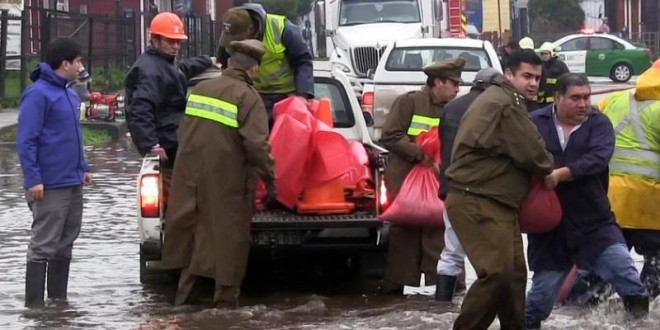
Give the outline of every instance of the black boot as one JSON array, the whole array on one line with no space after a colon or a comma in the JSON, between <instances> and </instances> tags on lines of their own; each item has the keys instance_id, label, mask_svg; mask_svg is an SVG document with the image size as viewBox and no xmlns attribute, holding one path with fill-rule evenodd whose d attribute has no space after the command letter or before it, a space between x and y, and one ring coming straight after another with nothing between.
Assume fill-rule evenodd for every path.
<instances>
[{"instance_id":1,"label":"black boot","mask_svg":"<svg viewBox=\"0 0 660 330\"><path fill-rule=\"evenodd\" d=\"M455 291L457 283L458 278L454 276L442 275L438 275L436 287L435 298L436 301L451 302L453 298Z\"/></svg>"},{"instance_id":2,"label":"black boot","mask_svg":"<svg viewBox=\"0 0 660 330\"><path fill-rule=\"evenodd\" d=\"M41 307L44 303L44 291L46 275L46 268L47 264L44 262L38 262L28 261L26 267L25 296L25 307Z\"/></svg>"},{"instance_id":3,"label":"black boot","mask_svg":"<svg viewBox=\"0 0 660 330\"><path fill-rule=\"evenodd\" d=\"M48 298L60 300L65 300L67 296L68 281L70 262L68 258L63 260L54 260L48 262L47 279L47 288Z\"/></svg>"},{"instance_id":4,"label":"black boot","mask_svg":"<svg viewBox=\"0 0 660 330\"><path fill-rule=\"evenodd\" d=\"M630 296L628 297L623 297L624 306L627 313L635 318L641 318L647 316L649 312L649 296Z\"/></svg>"}]
</instances>

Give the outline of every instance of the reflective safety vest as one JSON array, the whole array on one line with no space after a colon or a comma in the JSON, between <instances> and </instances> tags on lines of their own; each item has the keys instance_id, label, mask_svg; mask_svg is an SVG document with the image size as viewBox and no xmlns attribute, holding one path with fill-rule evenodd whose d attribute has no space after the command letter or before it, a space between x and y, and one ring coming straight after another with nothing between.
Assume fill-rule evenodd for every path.
<instances>
[{"instance_id":1,"label":"reflective safety vest","mask_svg":"<svg viewBox=\"0 0 660 330\"><path fill-rule=\"evenodd\" d=\"M610 173L660 182L660 146L654 137L659 134L658 116L660 112L660 101L653 100L639 102L634 99L634 93L626 91L612 95L603 110L613 123L616 136L615 149L610 165Z\"/></svg>"},{"instance_id":2,"label":"reflective safety vest","mask_svg":"<svg viewBox=\"0 0 660 330\"><path fill-rule=\"evenodd\" d=\"M214 121L233 128L239 128L238 115L238 107L234 104L220 99L194 94L190 94L188 98L185 113L187 115L206 119Z\"/></svg>"},{"instance_id":3,"label":"reflective safety vest","mask_svg":"<svg viewBox=\"0 0 660 330\"><path fill-rule=\"evenodd\" d=\"M544 82L545 82L545 86L544 90L540 90L537 95L534 96L533 101L536 101L540 103L544 103L548 104L550 103L554 103L555 100L554 95L554 91L556 90L557 78L551 77L553 78L546 78Z\"/></svg>"},{"instance_id":4,"label":"reflective safety vest","mask_svg":"<svg viewBox=\"0 0 660 330\"><path fill-rule=\"evenodd\" d=\"M262 41L266 50L259 67L258 73L254 79L254 86L260 94L285 94L295 92L294 71L290 66L285 54L286 48L282 42L282 38L285 24L286 17L278 15L267 14L265 20L265 29Z\"/></svg>"},{"instance_id":5,"label":"reflective safety vest","mask_svg":"<svg viewBox=\"0 0 660 330\"><path fill-rule=\"evenodd\" d=\"M416 114L415 113L412 117L410 125L407 131L407 135L413 136L417 136L423 132L428 132L433 126L439 126L441 120L438 118L429 117Z\"/></svg>"}]
</instances>

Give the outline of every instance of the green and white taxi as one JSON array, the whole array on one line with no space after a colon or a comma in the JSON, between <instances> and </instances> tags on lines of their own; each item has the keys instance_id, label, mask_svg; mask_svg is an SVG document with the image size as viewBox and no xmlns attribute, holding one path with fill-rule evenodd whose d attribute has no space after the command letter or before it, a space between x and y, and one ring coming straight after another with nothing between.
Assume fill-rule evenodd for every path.
<instances>
[{"instance_id":1,"label":"green and white taxi","mask_svg":"<svg viewBox=\"0 0 660 330\"><path fill-rule=\"evenodd\" d=\"M608 77L616 82L626 82L634 75L640 74L651 66L651 50L637 47L625 40L610 34L596 34L587 32L585 33L569 35L558 40L553 43L557 48L559 58L565 62L571 72L584 73L590 76L601 76Z\"/></svg>"}]
</instances>

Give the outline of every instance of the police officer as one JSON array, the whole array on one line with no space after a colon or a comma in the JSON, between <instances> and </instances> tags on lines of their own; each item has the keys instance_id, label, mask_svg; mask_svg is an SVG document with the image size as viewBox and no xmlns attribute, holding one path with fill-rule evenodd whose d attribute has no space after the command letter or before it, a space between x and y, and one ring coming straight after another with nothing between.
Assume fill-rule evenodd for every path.
<instances>
[{"instance_id":1,"label":"police officer","mask_svg":"<svg viewBox=\"0 0 660 330\"><path fill-rule=\"evenodd\" d=\"M269 183L274 180L273 163L268 142L268 122L262 100L252 84L252 78L257 74L258 64L265 52L264 46L259 40L233 41L229 68L220 77L200 82L191 91L179 132L180 145L173 176L171 204L166 214L167 221L163 251L163 268L168 269L182 269L175 304L182 304L190 299L198 276L216 280L213 302L216 306L236 307L248 260L253 202L257 176Z\"/></svg>"},{"instance_id":2,"label":"police officer","mask_svg":"<svg viewBox=\"0 0 660 330\"><path fill-rule=\"evenodd\" d=\"M536 101L535 108L542 108L555 102L554 97L558 78L562 75L569 72L567 65L563 61L558 58L554 52L555 48L553 44L549 42L544 42L538 51L543 62L543 69L542 78L537 99ZM528 109L531 111L535 109Z\"/></svg>"},{"instance_id":3,"label":"police officer","mask_svg":"<svg viewBox=\"0 0 660 330\"><path fill-rule=\"evenodd\" d=\"M448 103L441 118L439 130L441 145L440 191L439 196L442 200L446 199L449 184L445 172L450 163L452 146L462 117L474 100L490 86L490 81L502 73L492 68L486 68L479 71L476 76L470 92ZM465 289L465 254L447 217L447 212L443 213L443 220L445 229L444 236L444 247L437 265L438 281L436 285L435 300L451 302L455 291Z\"/></svg>"},{"instance_id":4,"label":"police officer","mask_svg":"<svg viewBox=\"0 0 660 330\"><path fill-rule=\"evenodd\" d=\"M438 61L424 68L424 72L428 76L426 85L423 89L401 95L394 102L385 124L381 140L384 147L389 150L388 166L386 170L386 184L392 200L396 196L405 178L414 165L420 163L438 171L438 165L418 147L414 138L422 132L439 125L445 103L455 98L458 92L458 86L462 82L461 73L465 63L462 58ZM437 276L436 265L443 245L443 230L438 228L403 227L392 225L389 232L389 244L385 277L380 289L382 293L402 294L404 285L419 286L421 272L425 274L426 285L435 285Z\"/></svg>"},{"instance_id":5,"label":"police officer","mask_svg":"<svg viewBox=\"0 0 660 330\"><path fill-rule=\"evenodd\" d=\"M313 66L313 58L299 28L283 16L271 14L267 14L260 4L248 3L242 6L229 9L223 16L223 30L220 38L219 61L226 68L229 55L227 51L231 41L252 38L263 41L266 51L258 73L254 79L254 86L261 95L268 113L271 126L273 121L272 114L273 105L279 101L291 95L296 95L305 101L313 97L314 93Z\"/></svg>"},{"instance_id":6,"label":"police officer","mask_svg":"<svg viewBox=\"0 0 660 330\"><path fill-rule=\"evenodd\" d=\"M523 329L524 320L525 289L527 278L522 239L517 218L517 212L529 189L530 175L549 175L553 167L552 161L536 128L529 118L524 99L531 99L538 91L538 83L541 77L541 59L531 50L522 50L512 55L504 76L491 80L491 86L473 102L463 117L454 140L450 164L446 172L450 184L445 204L448 218L478 277L469 290L463 301L460 314L454 324L453 330L472 329L487 329L497 314L502 329Z\"/></svg>"},{"instance_id":7,"label":"police officer","mask_svg":"<svg viewBox=\"0 0 660 330\"><path fill-rule=\"evenodd\" d=\"M182 42L188 39L185 33L183 23L176 14L169 12L161 12L153 18L149 30L151 36L149 48L138 58L129 71L125 79L127 126L136 149L143 156L151 152L161 157L161 173L163 184L163 201L167 204L171 174L178 146L176 132L182 115L185 109L187 89L186 88L187 80L213 66L216 59L205 56L201 56L185 60L176 61Z\"/></svg>"}]
</instances>

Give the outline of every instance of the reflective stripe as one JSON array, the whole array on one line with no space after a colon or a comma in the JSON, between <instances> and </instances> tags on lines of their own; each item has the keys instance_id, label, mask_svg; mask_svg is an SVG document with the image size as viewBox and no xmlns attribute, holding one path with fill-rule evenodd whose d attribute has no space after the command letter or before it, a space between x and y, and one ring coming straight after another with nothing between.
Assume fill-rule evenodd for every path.
<instances>
[{"instance_id":1,"label":"reflective stripe","mask_svg":"<svg viewBox=\"0 0 660 330\"><path fill-rule=\"evenodd\" d=\"M546 81L547 84L556 84L557 82L557 78L547 78Z\"/></svg>"},{"instance_id":2,"label":"reflective stripe","mask_svg":"<svg viewBox=\"0 0 660 330\"><path fill-rule=\"evenodd\" d=\"M440 122L440 118L435 118L414 114L412 117L411 122L408 129L407 134L412 136L416 136L422 133L430 130L433 126L438 126Z\"/></svg>"},{"instance_id":3,"label":"reflective stripe","mask_svg":"<svg viewBox=\"0 0 660 330\"><path fill-rule=\"evenodd\" d=\"M273 41L276 45L281 43L281 39L282 33L279 32L284 30L282 29L284 28L280 28L278 17L272 16L270 17L270 21L272 25L272 31L278 31L273 33Z\"/></svg>"},{"instance_id":4,"label":"reflective stripe","mask_svg":"<svg viewBox=\"0 0 660 330\"><path fill-rule=\"evenodd\" d=\"M626 116L617 125L614 129L615 134L619 133L630 123L637 139L637 141L639 144L639 148L644 149L650 149L647 141L645 137L643 129L640 121L641 113L643 110L648 108L654 101L653 100L649 101L637 102L634 98L634 93L629 93L629 106L630 110ZM642 105L642 111L640 111L640 105Z\"/></svg>"},{"instance_id":5,"label":"reflective stripe","mask_svg":"<svg viewBox=\"0 0 660 330\"><path fill-rule=\"evenodd\" d=\"M638 159L643 160L649 162L656 162L660 167L660 154L652 151L641 150L621 149L619 148L614 150L613 158L627 158Z\"/></svg>"},{"instance_id":6,"label":"reflective stripe","mask_svg":"<svg viewBox=\"0 0 660 330\"><path fill-rule=\"evenodd\" d=\"M616 173L636 176L656 181L660 180L660 169L655 169L640 165L631 164L622 162L617 160L614 160L610 162L609 168L611 173Z\"/></svg>"},{"instance_id":7,"label":"reflective stripe","mask_svg":"<svg viewBox=\"0 0 660 330\"><path fill-rule=\"evenodd\" d=\"M238 117L238 107L231 103L219 99L195 94L191 94L188 98L188 100L185 112L186 115L198 117L218 122L230 127L235 128L239 128Z\"/></svg>"},{"instance_id":8,"label":"reflective stripe","mask_svg":"<svg viewBox=\"0 0 660 330\"><path fill-rule=\"evenodd\" d=\"M555 100L554 96L550 96L545 98L545 103L553 103Z\"/></svg>"}]
</instances>

